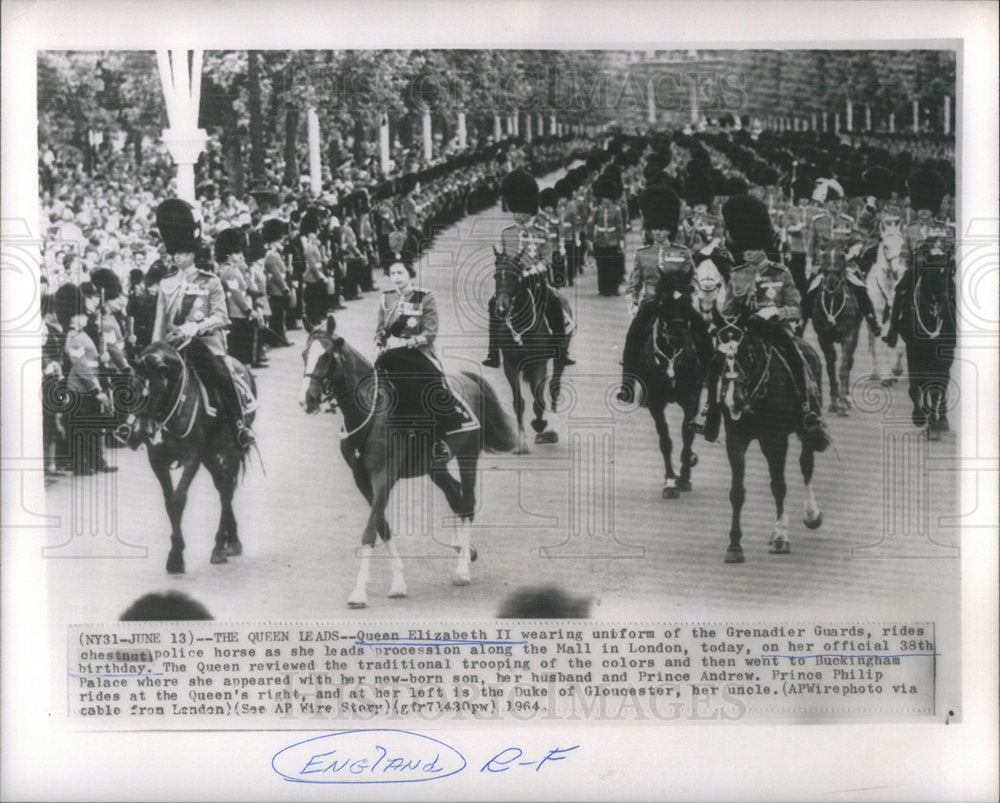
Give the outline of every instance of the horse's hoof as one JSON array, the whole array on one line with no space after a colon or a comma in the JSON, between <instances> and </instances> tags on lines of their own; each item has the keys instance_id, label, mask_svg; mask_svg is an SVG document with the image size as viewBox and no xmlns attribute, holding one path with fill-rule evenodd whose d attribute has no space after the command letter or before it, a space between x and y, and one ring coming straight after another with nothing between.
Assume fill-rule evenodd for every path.
<instances>
[{"instance_id":1,"label":"horse's hoof","mask_svg":"<svg viewBox=\"0 0 1000 803\"><path fill-rule=\"evenodd\" d=\"M891 377L887 378L881 380L881 385L884 387L892 387L897 382L897 378Z\"/></svg>"},{"instance_id":2,"label":"horse's hoof","mask_svg":"<svg viewBox=\"0 0 1000 803\"><path fill-rule=\"evenodd\" d=\"M745 560L743 551L741 547L733 547L731 546L726 550L725 563L729 564L744 563Z\"/></svg>"},{"instance_id":3,"label":"horse's hoof","mask_svg":"<svg viewBox=\"0 0 1000 803\"><path fill-rule=\"evenodd\" d=\"M787 537L777 537L771 541L769 552L772 554L790 554L790 544Z\"/></svg>"},{"instance_id":4,"label":"horse's hoof","mask_svg":"<svg viewBox=\"0 0 1000 803\"><path fill-rule=\"evenodd\" d=\"M836 414L840 414L840 408L836 401L832 401L828 408L828 412Z\"/></svg>"},{"instance_id":5,"label":"horse's hoof","mask_svg":"<svg viewBox=\"0 0 1000 803\"><path fill-rule=\"evenodd\" d=\"M172 555L167 558L166 571L170 574L181 574L185 573L185 565L183 557L176 558Z\"/></svg>"},{"instance_id":6,"label":"horse's hoof","mask_svg":"<svg viewBox=\"0 0 1000 803\"><path fill-rule=\"evenodd\" d=\"M242 556L242 543L238 540L228 542L225 548L225 554L231 557Z\"/></svg>"},{"instance_id":7,"label":"horse's hoof","mask_svg":"<svg viewBox=\"0 0 1000 803\"><path fill-rule=\"evenodd\" d=\"M513 452L514 455L522 455L529 454L530 450L525 446L520 446L515 448Z\"/></svg>"},{"instance_id":8,"label":"horse's hoof","mask_svg":"<svg viewBox=\"0 0 1000 803\"><path fill-rule=\"evenodd\" d=\"M217 564L223 564L229 562L224 549L221 550L213 550L211 554L210 563L214 565Z\"/></svg>"},{"instance_id":9,"label":"horse's hoof","mask_svg":"<svg viewBox=\"0 0 1000 803\"><path fill-rule=\"evenodd\" d=\"M815 519L811 520L806 516L803 517L803 522L806 527L810 529L818 529L822 525L823 519L823 515L821 511L819 511Z\"/></svg>"},{"instance_id":10,"label":"horse's hoof","mask_svg":"<svg viewBox=\"0 0 1000 803\"><path fill-rule=\"evenodd\" d=\"M868 380L872 382L876 382L880 381L881 377L879 373L873 372L868 376Z\"/></svg>"},{"instance_id":11,"label":"horse's hoof","mask_svg":"<svg viewBox=\"0 0 1000 803\"><path fill-rule=\"evenodd\" d=\"M903 370L902 366L892 367L892 372L893 376L898 377L903 374Z\"/></svg>"},{"instance_id":12,"label":"horse's hoof","mask_svg":"<svg viewBox=\"0 0 1000 803\"><path fill-rule=\"evenodd\" d=\"M363 609L367 607L366 602L361 602L347 601L348 608L353 609Z\"/></svg>"},{"instance_id":13,"label":"horse's hoof","mask_svg":"<svg viewBox=\"0 0 1000 803\"><path fill-rule=\"evenodd\" d=\"M692 483L688 480L679 479L677 482L677 490L681 492L690 492L692 489Z\"/></svg>"},{"instance_id":14,"label":"horse's hoof","mask_svg":"<svg viewBox=\"0 0 1000 803\"><path fill-rule=\"evenodd\" d=\"M927 436L929 441L941 441L941 432L937 429L932 426L927 428Z\"/></svg>"},{"instance_id":15,"label":"horse's hoof","mask_svg":"<svg viewBox=\"0 0 1000 803\"><path fill-rule=\"evenodd\" d=\"M537 444L554 444L558 442L558 433L552 430L548 430L546 431L540 432L536 435L535 442Z\"/></svg>"},{"instance_id":16,"label":"horse's hoof","mask_svg":"<svg viewBox=\"0 0 1000 803\"><path fill-rule=\"evenodd\" d=\"M388 596L388 598L393 599L398 599L407 597L407 592L404 590L400 591L391 591ZM360 607L364 607L363 603Z\"/></svg>"},{"instance_id":17,"label":"horse's hoof","mask_svg":"<svg viewBox=\"0 0 1000 803\"><path fill-rule=\"evenodd\" d=\"M678 487L663 487L661 494L661 498L666 499L675 499L679 498L679 492Z\"/></svg>"},{"instance_id":18,"label":"horse's hoof","mask_svg":"<svg viewBox=\"0 0 1000 803\"><path fill-rule=\"evenodd\" d=\"M466 586L470 585L471 581L469 576L457 574L453 576L453 585L458 586Z\"/></svg>"},{"instance_id":19,"label":"horse's hoof","mask_svg":"<svg viewBox=\"0 0 1000 803\"><path fill-rule=\"evenodd\" d=\"M836 410L836 414L840 417L844 418L849 417L849 411L846 405L840 405Z\"/></svg>"}]
</instances>

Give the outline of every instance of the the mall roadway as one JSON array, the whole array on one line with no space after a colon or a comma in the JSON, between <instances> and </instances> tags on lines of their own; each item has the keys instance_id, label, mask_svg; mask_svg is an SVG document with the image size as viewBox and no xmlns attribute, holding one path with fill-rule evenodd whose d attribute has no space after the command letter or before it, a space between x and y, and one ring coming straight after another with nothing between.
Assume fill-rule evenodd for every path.
<instances>
[{"instance_id":1,"label":"the mall roadway","mask_svg":"<svg viewBox=\"0 0 1000 803\"><path fill-rule=\"evenodd\" d=\"M592 597L594 618L669 621L778 619L792 621L936 617L957 612L958 566L954 517L959 508L954 487L955 432L928 448L908 425L905 387L853 394L867 410L829 421L837 448L818 457L815 484L825 521L819 530L807 530L800 521L804 494L797 464L798 443L791 444L787 481L793 551L771 556L766 548L774 517L766 466L755 445L749 454L744 522L745 565L724 565L729 519L729 470L723 445L698 441L693 491L676 500L661 499L662 464L651 420L645 410L617 411L610 406L628 317L623 298L599 298L592 269L569 292L580 324L572 346L578 364L567 371L572 410L551 417L561 441L555 446L533 446L529 456L484 455L474 536L479 555L469 587L452 586L451 530L444 498L426 478L402 482L389 511L406 564L409 597L388 600L389 568L376 560L366 611L349 611L345 604L357 571L355 552L368 511L338 451L339 414L305 415L297 406L305 332L290 332L295 347L271 351L269 367L258 372L261 408L256 424L264 464L252 463L235 503L245 553L224 566L208 564L218 517L218 498L204 470L192 485L185 520L187 574L166 575L169 527L159 487L142 451L114 450L108 455L122 467L117 475L61 480L46 493L53 528L46 533L51 611L54 624L113 621L134 598L150 590L179 589L201 600L219 621L379 620L463 620L492 617L506 594L525 584L555 583L574 594ZM510 392L501 371L483 368L486 301L491 291L492 251L507 217L497 207L441 233L420 264L418 282L435 293L441 320L437 347L449 369L482 370L509 409ZM338 315L338 332L369 355L376 318L376 295L371 293ZM860 355L857 378L870 368L867 355ZM640 235L629 234L629 266ZM674 410L667 419L676 433L680 416Z\"/></svg>"}]
</instances>

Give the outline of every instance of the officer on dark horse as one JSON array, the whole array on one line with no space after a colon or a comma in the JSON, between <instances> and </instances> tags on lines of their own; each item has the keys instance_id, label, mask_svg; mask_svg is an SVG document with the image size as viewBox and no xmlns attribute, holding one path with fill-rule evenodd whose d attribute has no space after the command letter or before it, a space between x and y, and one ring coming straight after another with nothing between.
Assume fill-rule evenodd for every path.
<instances>
[{"instance_id":1,"label":"officer on dark horse","mask_svg":"<svg viewBox=\"0 0 1000 803\"><path fill-rule=\"evenodd\" d=\"M935 170L921 169L914 172L907 181L912 206L918 218L905 229L901 257L908 266L896 288L886 343L893 348L900 337L906 344L909 393L913 406L912 419L915 426L926 429L930 439L939 439L940 432L949 430L946 405L946 390L957 341L956 327L955 248L954 226L937 216L946 190L943 179Z\"/></svg>"}]
</instances>

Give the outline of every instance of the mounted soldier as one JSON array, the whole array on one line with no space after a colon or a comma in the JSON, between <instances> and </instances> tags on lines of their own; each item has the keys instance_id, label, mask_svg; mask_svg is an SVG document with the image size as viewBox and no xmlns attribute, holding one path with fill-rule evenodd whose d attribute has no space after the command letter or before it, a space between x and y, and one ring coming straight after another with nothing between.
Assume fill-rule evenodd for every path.
<instances>
[{"instance_id":1,"label":"mounted soldier","mask_svg":"<svg viewBox=\"0 0 1000 803\"><path fill-rule=\"evenodd\" d=\"M802 430L814 451L822 451L831 443L822 414L822 405L814 384L809 381L809 366L797 340L792 334L791 327L800 317L800 298L790 271L767 258L767 253L775 241L766 205L761 200L748 196L735 196L723 206L723 217L732 242L732 251L742 253L745 263L733 270L727 293L724 316L737 320L749 316L750 325L757 327L767 342L778 350L789 367L802 413ZM705 430L705 440L713 441L717 439L721 422L721 401L715 393L721 369L716 359L712 365L709 383L709 408Z\"/></svg>"},{"instance_id":2,"label":"mounted soldier","mask_svg":"<svg viewBox=\"0 0 1000 803\"><path fill-rule=\"evenodd\" d=\"M833 179L820 179L813 195L814 199L824 204L826 210L812 218L810 225L806 259L811 260L812 276L809 287L803 300L800 331L804 329L809 318L825 272L832 271L843 273L850 289L873 334L877 337L882 331L874 311L864 278L859 272L857 260L864 246L864 240L853 218L843 213L844 191L840 183Z\"/></svg>"},{"instance_id":3,"label":"mounted soldier","mask_svg":"<svg viewBox=\"0 0 1000 803\"><path fill-rule=\"evenodd\" d=\"M501 193L508 211L513 214L515 224L501 231L501 254L520 262L523 276L533 279L545 299L545 319L553 336L566 336L567 326L561 298L548 282L554 248L547 231L536 219L539 209L539 190L536 180L526 171L518 169L507 174L501 185ZM495 368L500 366L499 343L504 331L504 321L495 312L495 298L489 301L489 342L488 355L482 364ZM574 361L565 350L556 358L564 365L574 365Z\"/></svg>"},{"instance_id":4,"label":"mounted soldier","mask_svg":"<svg viewBox=\"0 0 1000 803\"><path fill-rule=\"evenodd\" d=\"M156 212L157 225L168 255L166 259L167 274L160 283L153 341L163 341L174 346L188 343L187 356L200 379L215 392L219 406L218 414L234 425L237 444L245 450L255 443L255 438L245 420L246 414L226 359L225 329L230 325L225 292L219 277L195 265L194 254L199 242L200 224L194 208L185 201L174 198L161 202Z\"/></svg>"}]
</instances>

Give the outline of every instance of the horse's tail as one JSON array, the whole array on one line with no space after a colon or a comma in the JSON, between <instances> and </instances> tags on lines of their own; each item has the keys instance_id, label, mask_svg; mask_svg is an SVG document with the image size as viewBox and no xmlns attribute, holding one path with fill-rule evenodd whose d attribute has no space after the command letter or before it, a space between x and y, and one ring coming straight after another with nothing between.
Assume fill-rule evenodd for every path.
<instances>
[{"instance_id":1,"label":"horse's tail","mask_svg":"<svg viewBox=\"0 0 1000 803\"><path fill-rule=\"evenodd\" d=\"M511 452L516 446L518 441L516 429L511 418L504 410L495 392L487 381L483 377L464 371L460 373L477 387L482 398L481 413L482 419L480 423L483 431L483 447L486 452L495 453Z\"/></svg>"}]
</instances>

